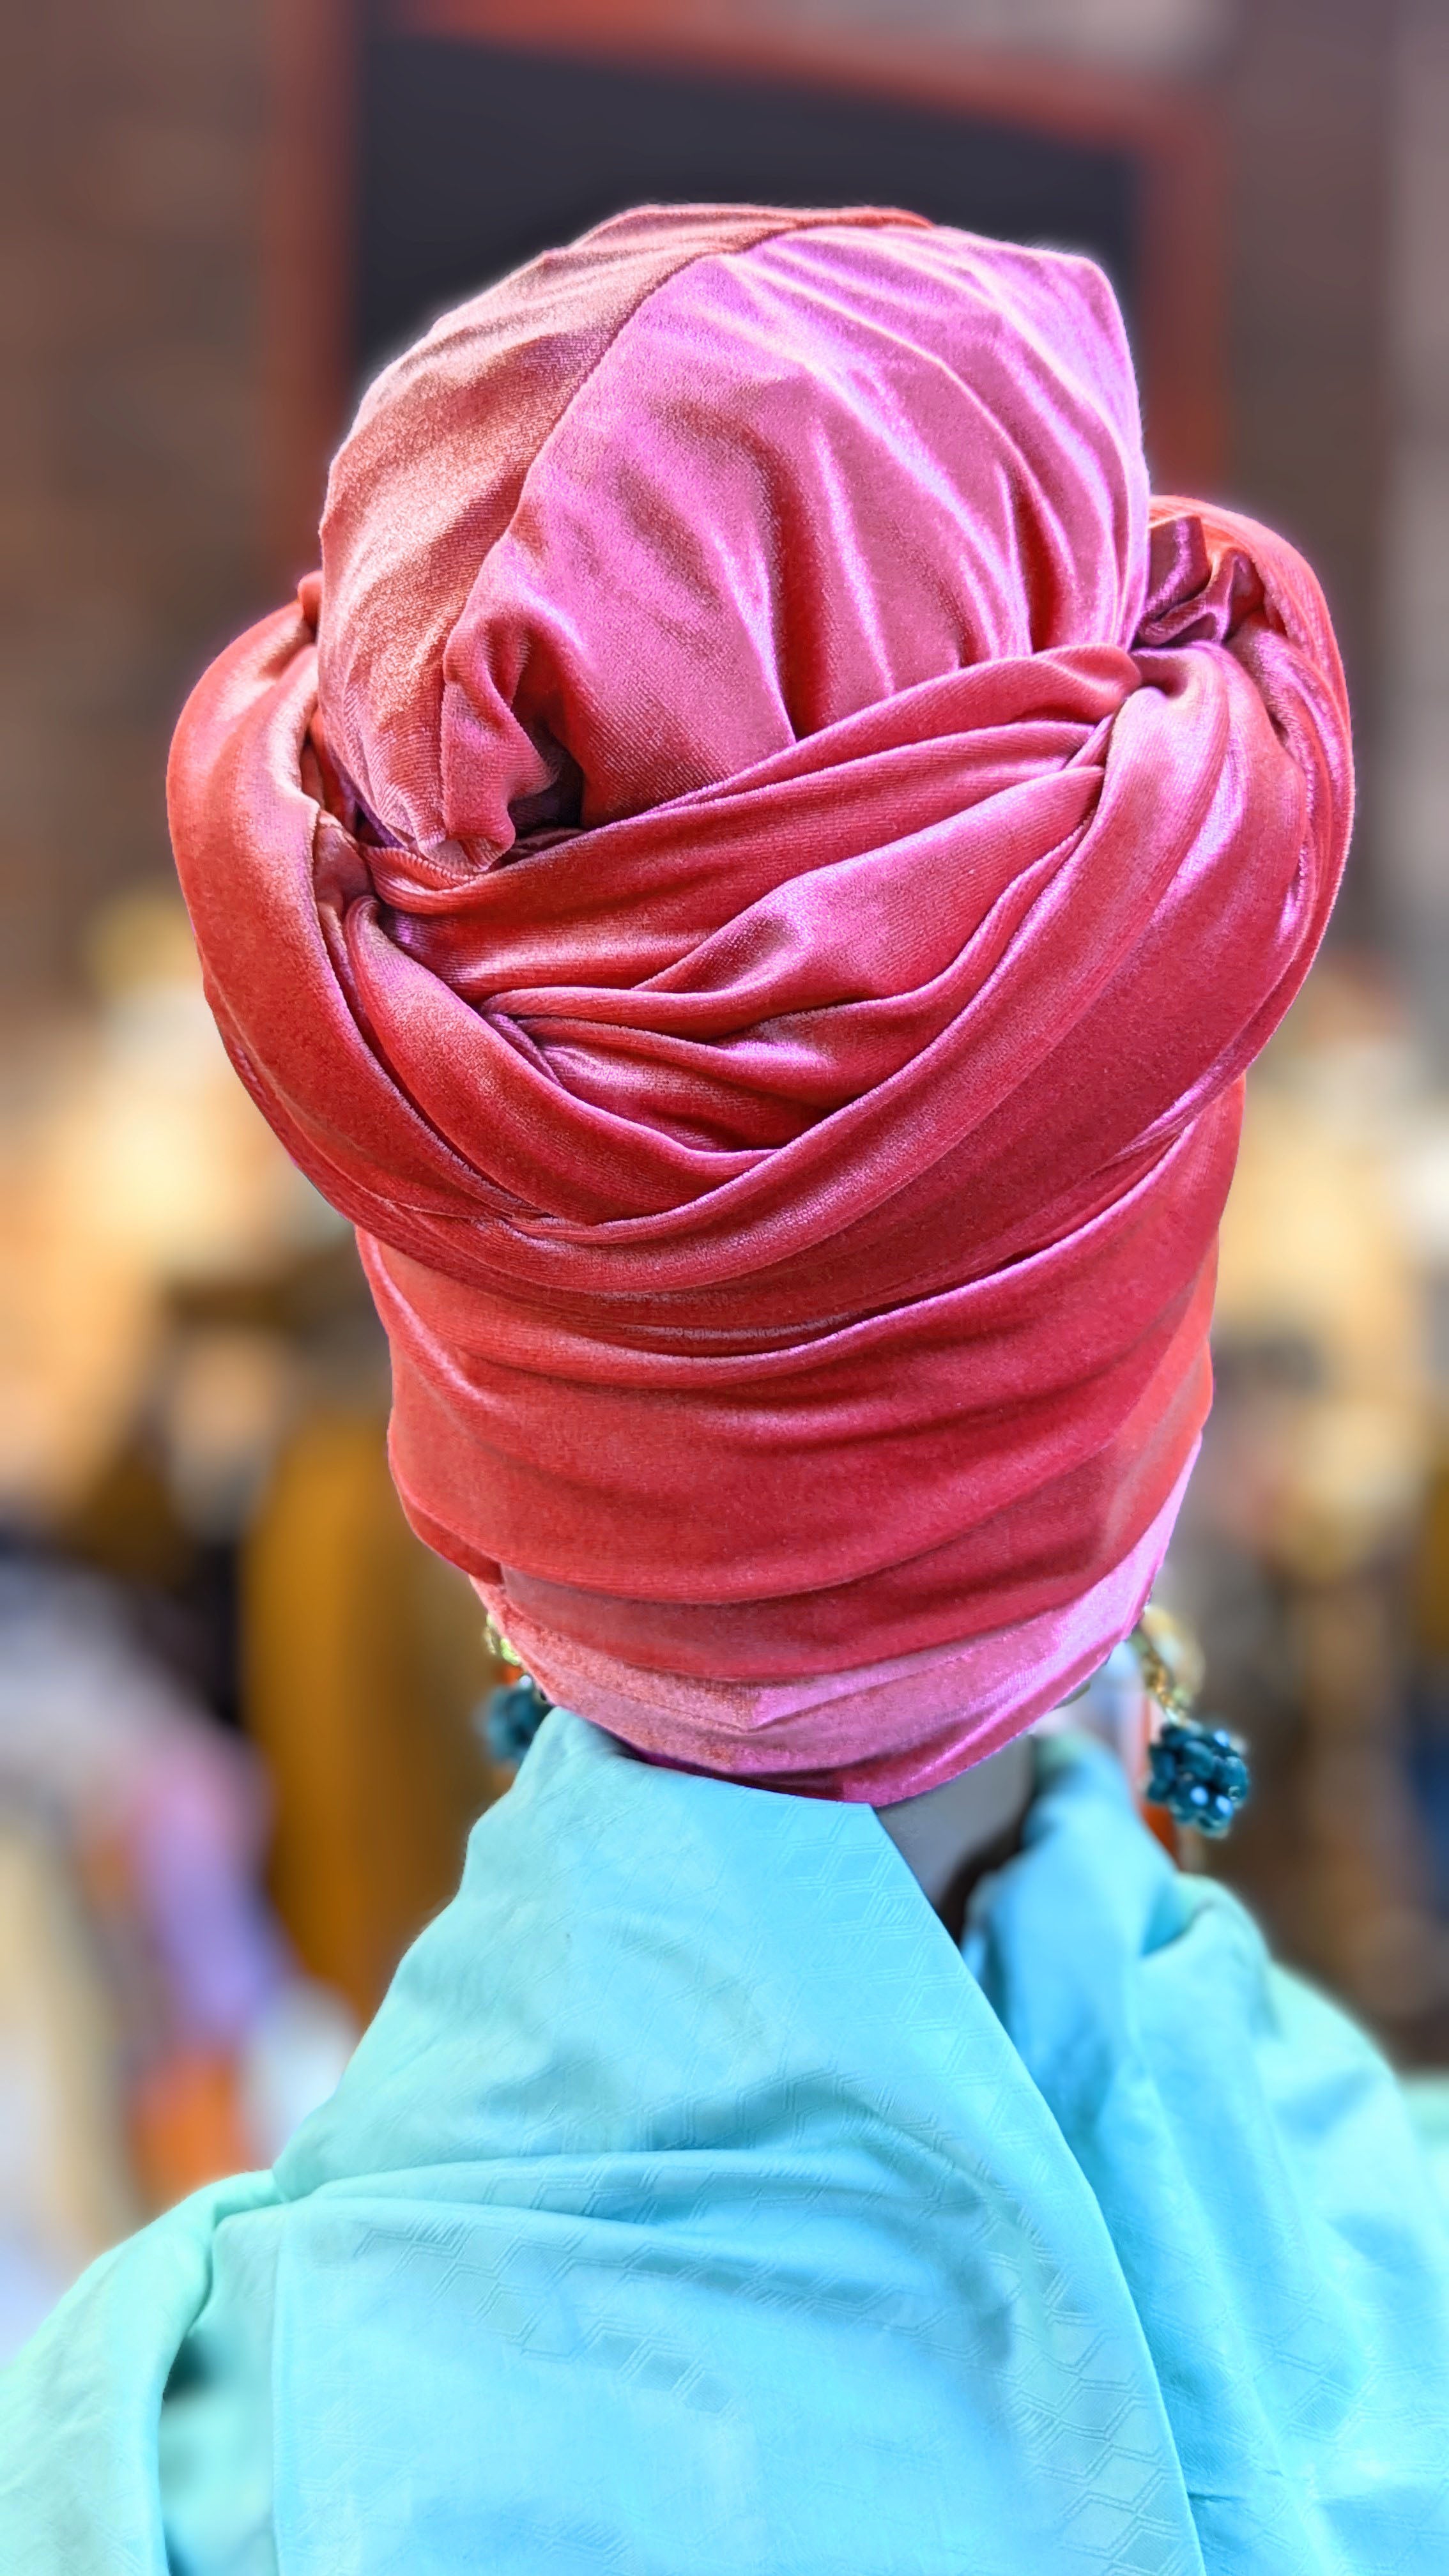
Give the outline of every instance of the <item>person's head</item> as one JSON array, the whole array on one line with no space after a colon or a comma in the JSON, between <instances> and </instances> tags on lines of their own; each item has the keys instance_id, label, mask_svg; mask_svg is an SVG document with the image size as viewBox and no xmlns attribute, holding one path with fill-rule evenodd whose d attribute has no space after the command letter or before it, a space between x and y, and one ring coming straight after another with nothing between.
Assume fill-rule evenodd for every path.
<instances>
[{"instance_id":1,"label":"person's head","mask_svg":"<svg viewBox=\"0 0 1449 2576\"><path fill-rule=\"evenodd\" d=\"M1162 1554L1206 1408L1213 1242L1236 1146L1240 1077L1307 971L1341 868L1351 802L1346 706L1328 622L1312 575L1279 539L1196 504L1150 500L1127 344L1109 287L1090 264L879 214L646 209L535 263L447 317L372 387L331 474L319 579L213 666L181 721L171 775L174 840L218 1018L243 1077L306 1171L354 1221L395 1356L394 1471L414 1526L468 1573L547 1690L664 1760L877 1802L944 1779L1061 1698L1132 1626Z\"/></svg>"}]
</instances>

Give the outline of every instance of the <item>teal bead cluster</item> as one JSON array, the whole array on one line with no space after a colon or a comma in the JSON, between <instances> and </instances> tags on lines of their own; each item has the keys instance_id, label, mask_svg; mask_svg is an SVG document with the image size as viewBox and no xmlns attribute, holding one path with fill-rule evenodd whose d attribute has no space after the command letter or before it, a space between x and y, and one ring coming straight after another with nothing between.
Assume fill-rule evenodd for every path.
<instances>
[{"instance_id":1,"label":"teal bead cluster","mask_svg":"<svg viewBox=\"0 0 1449 2576\"><path fill-rule=\"evenodd\" d=\"M517 1679L496 1688L486 1695L482 1710L482 1735L490 1756L500 1764L515 1768L521 1763L553 1704L527 1674L521 1674Z\"/></svg>"},{"instance_id":2,"label":"teal bead cluster","mask_svg":"<svg viewBox=\"0 0 1449 2576\"><path fill-rule=\"evenodd\" d=\"M1150 1773L1145 1793L1148 1803L1165 1808L1177 1823L1215 1838L1225 1834L1250 1793L1251 1777L1241 1744L1224 1727L1208 1725L1186 1715L1169 1716L1149 1748Z\"/></svg>"}]
</instances>

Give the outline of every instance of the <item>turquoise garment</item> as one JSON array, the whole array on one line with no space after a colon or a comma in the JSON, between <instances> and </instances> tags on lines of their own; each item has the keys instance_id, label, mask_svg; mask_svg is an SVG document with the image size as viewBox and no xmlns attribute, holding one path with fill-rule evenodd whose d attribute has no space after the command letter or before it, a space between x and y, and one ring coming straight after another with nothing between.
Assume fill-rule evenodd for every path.
<instances>
[{"instance_id":1,"label":"turquoise garment","mask_svg":"<svg viewBox=\"0 0 1449 2576\"><path fill-rule=\"evenodd\" d=\"M184 2576L761 2576L1442 2576L1449 2567L1449 2240L1396 2084L1345 2020L1270 1964L1242 1909L1215 1885L1178 1876L1137 1821L1116 1766L1092 1746L1047 1743L1022 1853L977 1892L962 1958L869 1808L793 1798L650 1768L562 1711L548 1721L509 1796L475 1828L461 1894L415 1945L335 2098L303 2128L275 2172L200 2195L92 2269L0 2385L0 2568L15 2576L165 2576L168 2542Z\"/></svg>"}]
</instances>

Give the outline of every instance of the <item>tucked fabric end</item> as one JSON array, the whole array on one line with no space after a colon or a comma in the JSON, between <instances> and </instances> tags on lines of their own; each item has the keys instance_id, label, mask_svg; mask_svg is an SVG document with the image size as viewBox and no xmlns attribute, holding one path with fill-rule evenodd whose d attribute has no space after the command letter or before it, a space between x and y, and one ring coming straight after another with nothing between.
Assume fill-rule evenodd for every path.
<instances>
[{"instance_id":1,"label":"tucked fabric end","mask_svg":"<svg viewBox=\"0 0 1449 2576\"><path fill-rule=\"evenodd\" d=\"M1137 1623L1166 1551L1198 1449L1196 1443L1163 1508L1118 1566L1081 1596L1055 1609L971 1639L829 1675L771 1684L710 1682L646 1670L576 1642L534 1620L511 1599L506 1584L474 1578L475 1587L496 1623L546 1694L659 1764L797 1794L879 1805L921 1794L983 1759L1057 1705L1097 1668Z\"/></svg>"}]
</instances>

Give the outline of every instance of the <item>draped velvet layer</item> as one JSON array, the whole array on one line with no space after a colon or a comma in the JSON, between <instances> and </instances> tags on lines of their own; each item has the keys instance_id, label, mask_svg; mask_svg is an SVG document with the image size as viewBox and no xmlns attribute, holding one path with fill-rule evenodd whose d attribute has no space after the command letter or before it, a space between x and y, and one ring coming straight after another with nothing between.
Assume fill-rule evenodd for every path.
<instances>
[{"instance_id":1,"label":"draped velvet layer","mask_svg":"<svg viewBox=\"0 0 1449 2576\"><path fill-rule=\"evenodd\" d=\"M414 1526L475 1578L554 1692L664 1758L863 1797L927 1786L1049 1705L1131 1625L1161 1553L1206 1409L1214 1238L1236 1151L1242 1074L1289 1004L1320 938L1344 858L1352 790L1343 681L1318 586L1290 547L1245 519L1149 494L1121 321L1093 268L881 215L686 208L623 218L451 314L374 387L332 473L320 579L220 656L182 718L170 776L174 841L219 1023L242 1077L303 1169L355 1224L394 1355L393 1468Z\"/></svg>"}]
</instances>

